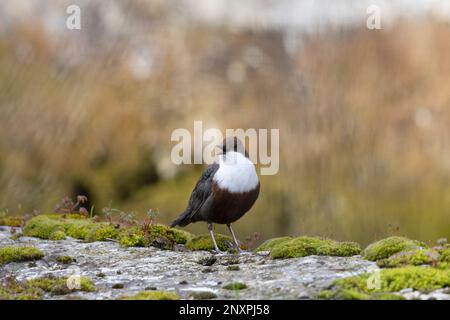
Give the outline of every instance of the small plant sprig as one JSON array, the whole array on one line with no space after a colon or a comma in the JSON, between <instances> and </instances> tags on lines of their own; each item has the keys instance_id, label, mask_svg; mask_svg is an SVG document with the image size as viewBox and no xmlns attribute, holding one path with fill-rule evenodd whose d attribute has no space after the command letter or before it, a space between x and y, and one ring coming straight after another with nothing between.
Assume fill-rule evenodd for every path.
<instances>
[{"instance_id":1,"label":"small plant sprig","mask_svg":"<svg viewBox=\"0 0 450 320\"><path fill-rule=\"evenodd\" d=\"M127 212L114 208L113 209L110 204L109 208L108 206L102 209L102 211L109 223L117 226L118 228L122 224L128 226L137 225L138 223L135 217L135 213L133 212ZM118 216L118 224L115 224L113 218L114 216Z\"/></svg>"},{"instance_id":2,"label":"small plant sprig","mask_svg":"<svg viewBox=\"0 0 450 320\"><path fill-rule=\"evenodd\" d=\"M85 216L88 216L89 214L88 210L84 207L80 206L88 201L88 199L85 195L79 195L76 197L76 201L74 201L69 197L65 197L56 205L54 209L56 213L68 214L73 213L79 213Z\"/></svg>"},{"instance_id":3,"label":"small plant sprig","mask_svg":"<svg viewBox=\"0 0 450 320\"><path fill-rule=\"evenodd\" d=\"M121 211L119 214L119 221L120 223L125 225L128 226L136 225L137 223L137 221L135 217L135 213L133 212L127 212Z\"/></svg>"},{"instance_id":4,"label":"small plant sprig","mask_svg":"<svg viewBox=\"0 0 450 320\"><path fill-rule=\"evenodd\" d=\"M150 208L147 212L146 214L146 218L150 220L151 224L155 224L156 223L156 219L159 214L159 210L156 209L156 210Z\"/></svg>"},{"instance_id":5,"label":"small plant sprig","mask_svg":"<svg viewBox=\"0 0 450 320\"><path fill-rule=\"evenodd\" d=\"M158 210L150 209L149 209L146 214L146 216L140 224L141 230L146 234L149 232L150 226L156 223L156 217L158 216L159 212Z\"/></svg>"}]
</instances>

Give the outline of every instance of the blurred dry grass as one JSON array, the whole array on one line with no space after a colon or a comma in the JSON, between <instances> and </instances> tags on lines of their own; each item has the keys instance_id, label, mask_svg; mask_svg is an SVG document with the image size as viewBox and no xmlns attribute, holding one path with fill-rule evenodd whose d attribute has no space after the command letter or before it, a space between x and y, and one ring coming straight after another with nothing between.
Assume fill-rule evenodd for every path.
<instances>
[{"instance_id":1,"label":"blurred dry grass","mask_svg":"<svg viewBox=\"0 0 450 320\"><path fill-rule=\"evenodd\" d=\"M98 212L112 201L114 206L143 214L148 208L157 208L161 212L159 221L167 223L183 209L201 168L192 167L173 168L170 164L170 133L181 126L192 130L193 119L203 120L208 126L222 128L280 128L280 171L278 175L262 177L262 192L257 206L236 225L241 236L257 231L265 238L285 234L318 234L366 243L391 233L399 233L427 241L450 235L450 55L450 25L429 20L405 21L388 30L374 31L358 28L311 34L303 38L302 49L292 56L286 53L281 32L235 30L192 23L181 26L171 23L152 29L148 36L113 40L109 43L91 43L90 52L78 64L67 64L59 57L69 43L51 41L38 28L23 26L0 39L0 188L0 206L12 212L25 213L33 209L48 210L64 195L87 194ZM150 74L142 78L136 76L129 59L135 42L149 45L155 54ZM191 231L204 231L204 225L193 225ZM77 50L72 48L68 56L77 56Z\"/></svg>"}]
</instances>

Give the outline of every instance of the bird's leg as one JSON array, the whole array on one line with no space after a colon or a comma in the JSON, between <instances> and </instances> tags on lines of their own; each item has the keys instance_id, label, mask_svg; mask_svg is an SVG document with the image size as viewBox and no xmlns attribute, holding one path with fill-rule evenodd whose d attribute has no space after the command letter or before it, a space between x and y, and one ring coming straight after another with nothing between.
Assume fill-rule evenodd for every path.
<instances>
[{"instance_id":1,"label":"bird's leg","mask_svg":"<svg viewBox=\"0 0 450 320\"><path fill-rule=\"evenodd\" d=\"M244 251L240 249L237 239L233 230L231 227L231 224L227 224L227 226L233 238L234 243L236 248L239 254L244 253Z\"/></svg>"},{"instance_id":2,"label":"bird's leg","mask_svg":"<svg viewBox=\"0 0 450 320\"><path fill-rule=\"evenodd\" d=\"M210 233L211 239L213 243L215 251L218 254L220 254L225 253L218 248L214 235L213 226L213 224L212 223L208 223L207 225Z\"/></svg>"}]
</instances>

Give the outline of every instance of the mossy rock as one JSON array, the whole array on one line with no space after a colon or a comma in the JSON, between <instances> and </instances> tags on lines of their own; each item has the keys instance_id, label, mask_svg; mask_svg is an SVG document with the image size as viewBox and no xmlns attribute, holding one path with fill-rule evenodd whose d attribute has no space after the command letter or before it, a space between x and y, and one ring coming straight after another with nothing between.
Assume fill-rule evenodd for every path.
<instances>
[{"instance_id":1,"label":"mossy rock","mask_svg":"<svg viewBox=\"0 0 450 320\"><path fill-rule=\"evenodd\" d=\"M71 293L77 291L92 292L96 291L95 286L90 278L83 276L68 278L70 277L56 277L48 276L50 277L45 277L33 279L27 281L27 286L33 288L37 288L43 290L43 291L52 295L63 295Z\"/></svg>"},{"instance_id":2,"label":"mossy rock","mask_svg":"<svg viewBox=\"0 0 450 320\"><path fill-rule=\"evenodd\" d=\"M95 287L90 279L82 276L80 279L79 287L71 289L67 286L67 277L47 277L37 278L26 281L18 281L14 278L7 278L0 287L0 300L38 300L43 298L45 294L56 295L63 295L78 291L83 291L90 292L95 291Z\"/></svg>"},{"instance_id":3,"label":"mossy rock","mask_svg":"<svg viewBox=\"0 0 450 320\"><path fill-rule=\"evenodd\" d=\"M388 293L374 293L376 294L372 294L369 298L371 300L406 300L406 298L398 294Z\"/></svg>"},{"instance_id":4,"label":"mossy rock","mask_svg":"<svg viewBox=\"0 0 450 320\"><path fill-rule=\"evenodd\" d=\"M57 256L55 260L60 263L65 264L69 264L75 262L76 260L70 256L64 255L62 256Z\"/></svg>"},{"instance_id":5,"label":"mossy rock","mask_svg":"<svg viewBox=\"0 0 450 320\"><path fill-rule=\"evenodd\" d=\"M385 259L377 260L377 266L384 268L391 268L404 266L409 265L414 265L414 266L431 264L439 258L439 254L437 251L430 249L415 249L417 250L403 251L396 253Z\"/></svg>"},{"instance_id":6,"label":"mossy rock","mask_svg":"<svg viewBox=\"0 0 450 320\"><path fill-rule=\"evenodd\" d=\"M316 296L317 299L327 299L325 300L333 299L335 295L335 292L331 290L321 290Z\"/></svg>"},{"instance_id":7,"label":"mossy rock","mask_svg":"<svg viewBox=\"0 0 450 320\"><path fill-rule=\"evenodd\" d=\"M160 224L152 224L149 228L149 234L151 238L163 237L177 244L186 244L188 240L189 240L193 237L192 236L189 232L182 230L177 229L168 227L168 226Z\"/></svg>"},{"instance_id":8,"label":"mossy rock","mask_svg":"<svg viewBox=\"0 0 450 320\"><path fill-rule=\"evenodd\" d=\"M66 235L64 231L58 230L57 230L50 235L49 240L59 241L60 240L64 240L66 239Z\"/></svg>"},{"instance_id":9,"label":"mossy rock","mask_svg":"<svg viewBox=\"0 0 450 320\"><path fill-rule=\"evenodd\" d=\"M124 297L120 298L123 300L178 300L180 299L179 295L174 292L164 291L143 291L136 294L136 295Z\"/></svg>"},{"instance_id":10,"label":"mossy rock","mask_svg":"<svg viewBox=\"0 0 450 320\"><path fill-rule=\"evenodd\" d=\"M189 297L193 298L195 300L206 300L213 299L217 298L217 296L214 292L210 291L195 291L190 293L189 292Z\"/></svg>"},{"instance_id":11,"label":"mossy rock","mask_svg":"<svg viewBox=\"0 0 450 320\"><path fill-rule=\"evenodd\" d=\"M0 226L19 227L23 226L24 220L22 217L18 216L5 216L1 215L0 218Z\"/></svg>"},{"instance_id":12,"label":"mossy rock","mask_svg":"<svg viewBox=\"0 0 450 320\"><path fill-rule=\"evenodd\" d=\"M174 244L184 244L193 236L188 232L172 228L159 224L151 224L145 232L139 227L134 227L126 229L122 229L119 236L119 241L122 246L129 247L141 247L154 246L166 249L172 249Z\"/></svg>"},{"instance_id":13,"label":"mossy rock","mask_svg":"<svg viewBox=\"0 0 450 320\"><path fill-rule=\"evenodd\" d=\"M108 239L116 239L119 233L115 227L107 223L101 223L95 222L90 219L85 219L78 215L72 214L65 218L61 215L43 215L37 216L29 220L26 224L23 231L23 235L44 239L57 240L61 240L68 236L78 239L84 240L88 242L109 240Z\"/></svg>"},{"instance_id":14,"label":"mossy rock","mask_svg":"<svg viewBox=\"0 0 450 320\"><path fill-rule=\"evenodd\" d=\"M12 262L32 261L41 259L45 256L42 251L34 247L26 246L5 246L0 248L0 265Z\"/></svg>"},{"instance_id":15,"label":"mossy rock","mask_svg":"<svg viewBox=\"0 0 450 320\"><path fill-rule=\"evenodd\" d=\"M0 286L0 300L37 300L42 299L44 292L40 289L27 286L26 282L21 282L17 281L14 277L6 277Z\"/></svg>"},{"instance_id":16,"label":"mossy rock","mask_svg":"<svg viewBox=\"0 0 450 320\"><path fill-rule=\"evenodd\" d=\"M233 282L223 286L223 289L228 290L238 291L240 290L247 289L248 287L245 283L239 282Z\"/></svg>"},{"instance_id":17,"label":"mossy rock","mask_svg":"<svg viewBox=\"0 0 450 320\"><path fill-rule=\"evenodd\" d=\"M392 255L399 252L404 251L409 251L421 248L428 248L424 243L419 241L413 240L403 237L393 236L388 238L380 240L372 244L365 248L362 255L366 260L374 261L388 258Z\"/></svg>"},{"instance_id":18,"label":"mossy rock","mask_svg":"<svg viewBox=\"0 0 450 320\"><path fill-rule=\"evenodd\" d=\"M122 246L127 247L146 247L150 245L150 242L148 238L140 228L134 227L136 228L123 229L120 231L119 238L119 242Z\"/></svg>"},{"instance_id":19,"label":"mossy rock","mask_svg":"<svg viewBox=\"0 0 450 320\"><path fill-rule=\"evenodd\" d=\"M186 244L187 248L194 251L201 250L209 251L214 249L214 246L212 242L209 234L203 234L191 238ZM220 234L215 234L215 238L218 248L223 251L226 251L230 249L230 245L229 244L233 245L233 240L231 237Z\"/></svg>"},{"instance_id":20,"label":"mossy rock","mask_svg":"<svg viewBox=\"0 0 450 320\"><path fill-rule=\"evenodd\" d=\"M272 248L270 255L273 259L281 259L303 257L311 255L336 256L351 256L359 254L361 251L359 244L352 242L339 242L330 239L319 237L311 237L303 236L279 243Z\"/></svg>"},{"instance_id":21,"label":"mossy rock","mask_svg":"<svg viewBox=\"0 0 450 320\"><path fill-rule=\"evenodd\" d=\"M446 263L450 263L450 247L445 247L439 250L439 259L438 257L439 262Z\"/></svg>"},{"instance_id":22,"label":"mossy rock","mask_svg":"<svg viewBox=\"0 0 450 320\"><path fill-rule=\"evenodd\" d=\"M329 299L341 299L350 300L355 299L359 300L372 299L380 299L395 298L392 294L407 288L427 293L437 289L450 287L450 270L442 270L431 267L408 266L406 267L387 269L382 269L376 273L367 273L352 277L336 280L333 285L333 290L329 290L325 293L320 294L322 298L325 297ZM369 289L369 284L373 285Z\"/></svg>"},{"instance_id":23,"label":"mossy rock","mask_svg":"<svg viewBox=\"0 0 450 320\"><path fill-rule=\"evenodd\" d=\"M264 251L268 251L272 250L273 247L281 243L284 243L288 241L293 239L293 238L289 236L284 236L286 237L280 237L269 239L264 242L258 247L253 251L257 252Z\"/></svg>"}]
</instances>

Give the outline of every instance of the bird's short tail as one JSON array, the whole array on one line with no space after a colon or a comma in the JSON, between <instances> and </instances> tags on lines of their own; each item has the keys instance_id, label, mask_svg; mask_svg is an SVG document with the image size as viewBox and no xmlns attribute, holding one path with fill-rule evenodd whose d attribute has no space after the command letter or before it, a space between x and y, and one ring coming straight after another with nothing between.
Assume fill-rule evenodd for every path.
<instances>
[{"instance_id":1,"label":"bird's short tail","mask_svg":"<svg viewBox=\"0 0 450 320\"><path fill-rule=\"evenodd\" d=\"M188 211L184 211L181 215L170 224L170 227L174 227L178 225L182 227L183 227L189 224L190 222L190 215Z\"/></svg>"}]
</instances>

